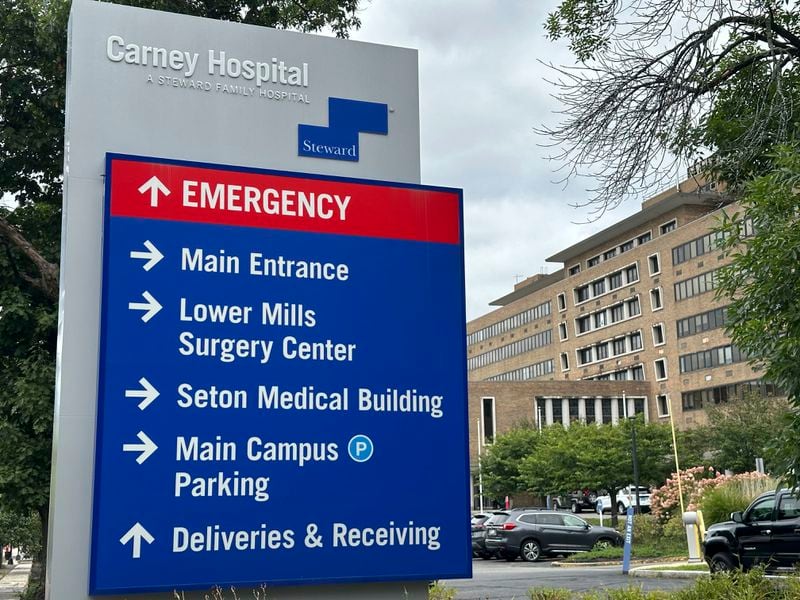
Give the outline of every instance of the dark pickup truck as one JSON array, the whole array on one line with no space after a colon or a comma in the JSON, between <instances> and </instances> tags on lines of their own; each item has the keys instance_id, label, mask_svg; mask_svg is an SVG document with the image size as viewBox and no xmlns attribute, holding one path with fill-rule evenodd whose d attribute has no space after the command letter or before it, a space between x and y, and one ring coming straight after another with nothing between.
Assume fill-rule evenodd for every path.
<instances>
[{"instance_id":1,"label":"dark pickup truck","mask_svg":"<svg viewBox=\"0 0 800 600\"><path fill-rule=\"evenodd\" d=\"M703 544L704 557L712 573L740 568L747 570L756 565L760 565L771 571L793 570L800 562L800 502L796 493L784 489L776 492L764 493L757 497L745 511L731 513L731 521L712 525L707 530Z\"/></svg>"}]
</instances>

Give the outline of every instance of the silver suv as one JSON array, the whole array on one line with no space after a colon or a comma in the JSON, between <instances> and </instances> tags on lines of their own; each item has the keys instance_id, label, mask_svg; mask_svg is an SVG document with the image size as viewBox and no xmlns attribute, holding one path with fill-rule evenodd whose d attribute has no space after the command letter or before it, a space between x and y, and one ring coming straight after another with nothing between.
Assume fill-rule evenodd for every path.
<instances>
[{"instance_id":1,"label":"silver suv","mask_svg":"<svg viewBox=\"0 0 800 600\"><path fill-rule=\"evenodd\" d=\"M492 553L509 561L514 561L519 555L524 561L533 562L547 555L583 552L602 547L619 546L623 545L623 537L614 529L605 527L593 526L577 516L554 511L525 509L514 509L506 512L507 516L501 523L497 519L487 529L485 544L487 552Z\"/></svg>"}]
</instances>

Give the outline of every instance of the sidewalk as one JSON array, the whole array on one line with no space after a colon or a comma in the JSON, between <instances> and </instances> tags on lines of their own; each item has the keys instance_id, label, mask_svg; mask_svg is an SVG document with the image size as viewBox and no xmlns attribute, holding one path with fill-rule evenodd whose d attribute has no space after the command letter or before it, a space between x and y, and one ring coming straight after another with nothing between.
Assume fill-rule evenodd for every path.
<instances>
[{"instance_id":1,"label":"sidewalk","mask_svg":"<svg viewBox=\"0 0 800 600\"><path fill-rule=\"evenodd\" d=\"M9 568L4 567L0 572L0 600L17 600L27 585L31 567L31 560L25 560Z\"/></svg>"}]
</instances>

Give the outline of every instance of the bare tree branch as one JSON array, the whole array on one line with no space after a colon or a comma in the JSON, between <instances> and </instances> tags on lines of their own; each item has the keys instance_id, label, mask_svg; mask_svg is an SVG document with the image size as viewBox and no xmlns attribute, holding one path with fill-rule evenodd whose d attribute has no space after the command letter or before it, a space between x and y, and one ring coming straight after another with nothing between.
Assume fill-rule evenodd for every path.
<instances>
[{"instance_id":1,"label":"bare tree branch","mask_svg":"<svg viewBox=\"0 0 800 600\"><path fill-rule=\"evenodd\" d=\"M0 216L0 237L4 238L11 246L20 252L33 263L38 273L38 277L32 277L24 273L19 273L22 278L45 295L50 300L57 302L59 294L59 270L58 266L46 260L21 233L2 216Z\"/></svg>"}]
</instances>

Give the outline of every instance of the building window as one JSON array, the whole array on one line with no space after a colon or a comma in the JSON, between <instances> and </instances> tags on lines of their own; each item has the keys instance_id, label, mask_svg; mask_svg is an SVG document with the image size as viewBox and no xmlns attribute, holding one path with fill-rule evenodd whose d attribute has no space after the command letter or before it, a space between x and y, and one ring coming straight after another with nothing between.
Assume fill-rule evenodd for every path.
<instances>
[{"instance_id":1,"label":"building window","mask_svg":"<svg viewBox=\"0 0 800 600\"><path fill-rule=\"evenodd\" d=\"M655 372L657 381L665 380L668 376L667 371L667 366L666 359L662 358L663 359L657 359L654 363Z\"/></svg>"},{"instance_id":2,"label":"building window","mask_svg":"<svg viewBox=\"0 0 800 600\"><path fill-rule=\"evenodd\" d=\"M613 341L613 352L615 356L621 355L625 353L626 349L625 342L625 338L619 338L614 340Z\"/></svg>"},{"instance_id":3,"label":"building window","mask_svg":"<svg viewBox=\"0 0 800 600\"><path fill-rule=\"evenodd\" d=\"M585 285L574 290L575 296L575 303L578 304L589 300L589 286Z\"/></svg>"},{"instance_id":4,"label":"building window","mask_svg":"<svg viewBox=\"0 0 800 600\"><path fill-rule=\"evenodd\" d=\"M482 430L483 440L485 444L492 444L494 440L496 431L495 428L495 397L484 397L482 400Z\"/></svg>"},{"instance_id":5,"label":"building window","mask_svg":"<svg viewBox=\"0 0 800 600\"><path fill-rule=\"evenodd\" d=\"M631 351L641 350L643 346L641 332L634 332L629 336Z\"/></svg>"},{"instance_id":6,"label":"building window","mask_svg":"<svg viewBox=\"0 0 800 600\"><path fill-rule=\"evenodd\" d=\"M607 424L612 423L612 400L609 398L604 398L601 400L602 412L602 423Z\"/></svg>"},{"instance_id":7,"label":"building window","mask_svg":"<svg viewBox=\"0 0 800 600\"><path fill-rule=\"evenodd\" d=\"M641 310L639 301L638 297L626 301L628 308L628 313L629 317L637 316L637 315L641 314Z\"/></svg>"},{"instance_id":8,"label":"building window","mask_svg":"<svg viewBox=\"0 0 800 600\"><path fill-rule=\"evenodd\" d=\"M623 286L622 272L619 271L614 273L609 276L609 289L614 290L619 288Z\"/></svg>"},{"instance_id":9,"label":"building window","mask_svg":"<svg viewBox=\"0 0 800 600\"><path fill-rule=\"evenodd\" d=\"M726 345L698 352L682 355L679 358L680 373L686 373L719 366L727 365L747 360L746 355L739 350L736 346L730 345Z\"/></svg>"},{"instance_id":10,"label":"building window","mask_svg":"<svg viewBox=\"0 0 800 600\"><path fill-rule=\"evenodd\" d=\"M648 263L649 273L651 276L660 273L660 266L659 253L648 256Z\"/></svg>"},{"instance_id":11,"label":"building window","mask_svg":"<svg viewBox=\"0 0 800 600\"><path fill-rule=\"evenodd\" d=\"M576 274L580 273L581 268L580 264L576 264L576 265L571 266L568 271L570 276L576 275Z\"/></svg>"},{"instance_id":12,"label":"building window","mask_svg":"<svg viewBox=\"0 0 800 600\"><path fill-rule=\"evenodd\" d=\"M587 268L589 268L598 265L600 261L600 256L598 255L593 257L592 257L587 260Z\"/></svg>"},{"instance_id":13,"label":"building window","mask_svg":"<svg viewBox=\"0 0 800 600\"><path fill-rule=\"evenodd\" d=\"M570 398L568 401L569 418L570 424L579 420L579 398Z\"/></svg>"},{"instance_id":14,"label":"building window","mask_svg":"<svg viewBox=\"0 0 800 600\"><path fill-rule=\"evenodd\" d=\"M608 342L604 342L597 345L596 348L597 359L599 360L608 359Z\"/></svg>"},{"instance_id":15,"label":"building window","mask_svg":"<svg viewBox=\"0 0 800 600\"><path fill-rule=\"evenodd\" d=\"M667 395L657 395L656 399L658 414L659 417L665 417L669 416L669 399Z\"/></svg>"},{"instance_id":16,"label":"building window","mask_svg":"<svg viewBox=\"0 0 800 600\"><path fill-rule=\"evenodd\" d=\"M647 232L637 237L637 244L640 245L644 244L652 240L652 235L650 231Z\"/></svg>"},{"instance_id":17,"label":"building window","mask_svg":"<svg viewBox=\"0 0 800 600\"><path fill-rule=\"evenodd\" d=\"M625 269L626 279L627 284L631 284L639 281L638 268L636 264L633 264Z\"/></svg>"},{"instance_id":18,"label":"building window","mask_svg":"<svg viewBox=\"0 0 800 600\"><path fill-rule=\"evenodd\" d=\"M590 347L588 348L584 348L577 351L578 364L583 365L592 362L592 348Z\"/></svg>"},{"instance_id":19,"label":"building window","mask_svg":"<svg viewBox=\"0 0 800 600\"><path fill-rule=\"evenodd\" d=\"M631 369L631 379L638 381L645 381L644 370L643 365L637 365Z\"/></svg>"},{"instance_id":20,"label":"building window","mask_svg":"<svg viewBox=\"0 0 800 600\"><path fill-rule=\"evenodd\" d=\"M634 240L630 240L620 245L619 250L620 253L624 253L633 249L634 245Z\"/></svg>"},{"instance_id":21,"label":"building window","mask_svg":"<svg viewBox=\"0 0 800 600\"><path fill-rule=\"evenodd\" d=\"M508 331L519 327L528 323L545 317L551 315L551 303L549 300L543 303L506 318L498 322L483 328L472 333L467 336L467 344L472 345L493 337L500 335Z\"/></svg>"},{"instance_id":22,"label":"building window","mask_svg":"<svg viewBox=\"0 0 800 600\"><path fill-rule=\"evenodd\" d=\"M563 424L563 406L561 398L555 398L551 400L552 406L552 411L553 419L552 424Z\"/></svg>"},{"instance_id":23,"label":"building window","mask_svg":"<svg viewBox=\"0 0 800 600\"><path fill-rule=\"evenodd\" d=\"M543 361L517 369L496 375L487 378L487 381L525 381L535 379L547 375L552 374L554 369L554 359L548 359Z\"/></svg>"},{"instance_id":24,"label":"building window","mask_svg":"<svg viewBox=\"0 0 800 600\"><path fill-rule=\"evenodd\" d=\"M718 282L717 270L713 270L674 284L675 301L679 301L714 290Z\"/></svg>"},{"instance_id":25,"label":"building window","mask_svg":"<svg viewBox=\"0 0 800 600\"><path fill-rule=\"evenodd\" d=\"M590 318L588 315L576 319L576 332L579 334L585 333L591 330L591 325Z\"/></svg>"},{"instance_id":26,"label":"building window","mask_svg":"<svg viewBox=\"0 0 800 600\"><path fill-rule=\"evenodd\" d=\"M652 326L653 342L654 346L659 346L665 343L664 331L664 327L663 322Z\"/></svg>"},{"instance_id":27,"label":"building window","mask_svg":"<svg viewBox=\"0 0 800 600\"><path fill-rule=\"evenodd\" d=\"M588 424L592 424L596 422L595 409L595 403L593 399L588 399L585 401L586 423Z\"/></svg>"},{"instance_id":28,"label":"building window","mask_svg":"<svg viewBox=\"0 0 800 600\"><path fill-rule=\"evenodd\" d=\"M681 338L685 337L706 331L724 327L727 322L727 307L721 307L682 319L676 322L677 328L677 336Z\"/></svg>"},{"instance_id":29,"label":"building window","mask_svg":"<svg viewBox=\"0 0 800 600\"><path fill-rule=\"evenodd\" d=\"M656 311L662 309L663 307L661 291L661 288L655 288L650 291L650 298L652 311Z\"/></svg>"},{"instance_id":30,"label":"building window","mask_svg":"<svg viewBox=\"0 0 800 600\"><path fill-rule=\"evenodd\" d=\"M559 311L565 311L567 307L566 306L566 297L565 293L559 293L557 296L557 300Z\"/></svg>"},{"instance_id":31,"label":"building window","mask_svg":"<svg viewBox=\"0 0 800 600\"><path fill-rule=\"evenodd\" d=\"M565 322L560 322L559 325L559 330L560 340L563 341L568 339L567 323Z\"/></svg>"},{"instance_id":32,"label":"building window","mask_svg":"<svg viewBox=\"0 0 800 600\"><path fill-rule=\"evenodd\" d=\"M661 225L659 230L662 235L675 230L677 227L677 221L678 220L674 219L670 221Z\"/></svg>"},{"instance_id":33,"label":"building window","mask_svg":"<svg viewBox=\"0 0 800 600\"><path fill-rule=\"evenodd\" d=\"M601 280L593 283L592 288L593 296L599 296L605 293L605 280Z\"/></svg>"},{"instance_id":34,"label":"building window","mask_svg":"<svg viewBox=\"0 0 800 600\"><path fill-rule=\"evenodd\" d=\"M617 250L618 249L614 248L604 252L603 257L604 260L609 260L614 257L616 256Z\"/></svg>"},{"instance_id":35,"label":"building window","mask_svg":"<svg viewBox=\"0 0 800 600\"><path fill-rule=\"evenodd\" d=\"M566 353L561 353L560 356L561 366L561 370L564 371L568 371L569 369L569 365L568 354Z\"/></svg>"},{"instance_id":36,"label":"building window","mask_svg":"<svg viewBox=\"0 0 800 600\"><path fill-rule=\"evenodd\" d=\"M606 321L606 315L605 310L594 314L594 328L597 329L603 327L607 324Z\"/></svg>"},{"instance_id":37,"label":"building window","mask_svg":"<svg viewBox=\"0 0 800 600\"><path fill-rule=\"evenodd\" d=\"M467 362L468 370L473 370L481 368L493 363L505 360L512 357L529 352L552 343L552 329L548 329L534 334L469 358Z\"/></svg>"}]
</instances>

